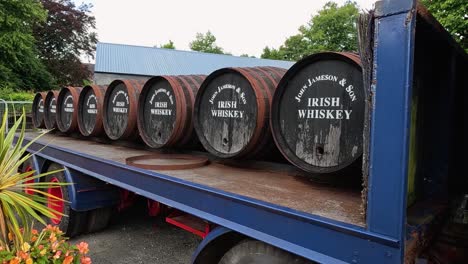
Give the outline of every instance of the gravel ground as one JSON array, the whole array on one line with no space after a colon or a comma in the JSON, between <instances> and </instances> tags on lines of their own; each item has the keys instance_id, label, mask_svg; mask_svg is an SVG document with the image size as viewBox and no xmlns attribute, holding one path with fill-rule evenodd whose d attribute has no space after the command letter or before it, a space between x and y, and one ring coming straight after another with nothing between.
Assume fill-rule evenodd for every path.
<instances>
[{"instance_id":1,"label":"gravel ground","mask_svg":"<svg viewBox=\"0 0 468 264\"><path fill-rule=\"evenodd\" d=\"M129 210L114 216L112 222L108 228L102 231L95 233L82 235L74 238L69 242L78 243L82 241L89 243L90 253L93 264L135 264L139 263L166 264L190 263L192 254L202 239L188 232L164 222L162 218L149 217L146 212L144 206L140 205Z\"/></svg>"}]
</instances>

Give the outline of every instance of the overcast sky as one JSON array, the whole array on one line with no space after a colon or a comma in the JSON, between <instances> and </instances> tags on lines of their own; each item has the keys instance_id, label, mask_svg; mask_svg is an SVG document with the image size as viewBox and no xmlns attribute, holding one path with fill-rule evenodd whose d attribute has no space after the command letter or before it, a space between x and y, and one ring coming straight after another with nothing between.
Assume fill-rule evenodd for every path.
<instances>
[{"instance_id":1,"label":"overcast sky","mask_svg":"<svg viewBox=\"0 0 468 264\"><path fill-rule=\"evenodd\" d=\"M224 1L220 0L168 0L164 1L144 0L133 0L129 1L117 0L74 0L77 5L83 2L93 4L92 12L96 18L98 38L101 42L119 43L146 46L152 46L167 43L170 39L174 42L177 49L189 50L189 42L193 40L197 32L211 31L217 39L216 43L226 51L236 55L246 54L259 56L265 46L276 47L282 44L287 37L297 33L299 26L307 23L313 14L315 14L328 0L291 0L287 1L249 0ZM369 9L376 0L358 0L357 2L362 9ZM335 0L342 4L345 0Z\"/></svg>"}]
</instances>

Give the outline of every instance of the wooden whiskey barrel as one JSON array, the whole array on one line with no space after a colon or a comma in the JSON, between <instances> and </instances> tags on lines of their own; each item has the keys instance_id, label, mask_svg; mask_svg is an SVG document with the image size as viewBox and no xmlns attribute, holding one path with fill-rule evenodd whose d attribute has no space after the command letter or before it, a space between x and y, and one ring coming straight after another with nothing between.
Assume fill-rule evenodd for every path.
<instances>
[{"instance_id":1,"label":"wooden whiskey barrel","mask_svg":"<svg viewBox=\"0 0 468 264\"><path fill-rule=\"evenodd\" d=\"M82 89L82 87L63 87L60 91L57 98L57 126L60 131L64 133L70 133L74 132L78 130L78 115L77 113L79 96Z\"/></svg>"},{"instance_id":2,"label":"wooden whiskey barrel","mask_svg":"<svg viewBox=\"0 0 468 264\"><path fill-rule=\"evenodd\" d=\"M44 119L45 127L48 129L53 129L57 128L56 116L57 110L57 99L59 92L60 91L52 90L54 91L49 91L46 95L45 103L44 108L45 112L44 115Z\"/></svg>"},{"instance_id":3,"label":"wooden whiskey barrel","mask_svg":"<svg viewBox=\"0 0 468 264\"><path fill-rule=\"evenodd\" d=\"M78 102L78 127L81 134L85 136L99 136L104 134L102 112L104 97L107 86L95 85L88 85L83 88L80 94Z\"/></svg>"},{"instance_id":4,"label":"wooden whiskey barrel","mask_svg":"<svg viewBox=\"0 0 468 264\"><path fill-rule=\"evenodd\" d=\"M33 100L32 109L32 118L33 126L36 128L45 128L44 117L44 106L46 94L46 92L39 92L38 94L37 92Z\"/></svg>"},{"instance_id":5,"label":"wooden whiskey barrel","mask_svg":"<svg viewBox=\"0 0 468 264\"><path fill-rule=\"evenodd\" d=\"M206 150L218 157L225 158L245 158L262 157L271 152L271 147L274 147L269 126L269 118L270 104L275 88L286 70L272 67L255 67L251 68L224 68L211 73L202 84L196 98L194 110L194 126L200 141Z\"/></svg>"},{"instance_id":6,"label":"wooden whiskey barrel","mask_svg":"<svg viewBox=\"0 0 468 264\"><path fill-rule=\"evenodd\" d=\"M104 129L108 137L113 140L122 139L134 139L138 137L137 124L137 110L139 94L145 82L138 80L114 80L108 87L104 96L103 113L103 121Z\"/></svg>"},{"instance_id":7,"label":"wooden whiskey barrel","mask_svg":"<svg viewBox=\"0 0 468 264\"><path fill-rule=\"evenodd\" d=\"M139 99L138 110L138 127L140 135L145 143L152 148L173 147L183 146L189 143L193 143L196 138L192 121L193 108L195 97L200 86L206 76L204 75L183 75L179 76L157 76L152 78L147 81L142 89Z\"/></svg>"},{"instance_id":8,"label":"wooden whiskey barrel","mask_svg":"<svg viewBox=\"0 0 468 264\"><path fill-rule=\"evenodd\" d=\"M275 92L272 104L271 117L271 125L274 138L279 149L290 162L306 171L316 173L328 173L340 170L350 165L362 156L363 148L363 130L365 114L366 94L363 84L362 69L359 56L349 53L341 53L325 52L311 55L298 62L284 75Z\"/></svg>"}]
</instances>

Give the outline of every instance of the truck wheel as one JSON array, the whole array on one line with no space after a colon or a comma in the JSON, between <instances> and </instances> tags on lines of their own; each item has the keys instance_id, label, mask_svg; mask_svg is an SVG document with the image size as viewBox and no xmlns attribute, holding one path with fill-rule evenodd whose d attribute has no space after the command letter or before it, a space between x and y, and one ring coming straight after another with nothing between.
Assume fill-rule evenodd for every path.
<instances>
[{"instance_id":1,"label":"truck wheel","mask_svg":"<svg viewBox=\"0 0 468 264\"><path fill-rule=\"evenodd\" d=\"M110 221L112 214L113 208L109 207L105 207L107 208L100 208L89 211L88 213L87 232L95 232L103 229L107 227Z\"/></svg>"},{"instance_id":2,"label":"truck wheel","mask_svg":"<svg viewBox=\"0 0 468 264\"><path fill-rule=\"evenodd\" d=\"M67 186L62 186L54 188L48 188L47 192L66 201L53 201L49 198L47 205L48 207L64 214L66 216L57 215L53 218L47 219L50 224L58 226L60 230L64 232L66 236L71 237L75 236L82 233L84 227L86 222L86 212L79 212L75 211L70 207L69 198L69 190ZM64 175L64 171L45 176L45 182L67 182ZM48 167L47 171L52 171L64 168L60 164L53 163Z\"/></svg>"},{"instance_id":3,"label":"truck wheel","mask_svg":"<svg viewBox=\"0 0 468 264\"><path fill-rule=\"evenodd\" d=\"M32 171L34 170L34 167L32 158L30 158L24 162L21 167L20 172L22 173ZM33 195L35 193L27 188L25 188L24 191L27 194ZM32 183L36 180L29 180L24 183Z\"/></svg>"},{"instance_id":4,"label":"truck wheel","mask_svg":"<svg viewBox=\"0 0 468 264\"><path fill-rule=\"evenodd\" d=\"M310 264L313 263L309 261L280 249L259 241L247 239L242 241L228 251L222 258L218 264Z\"/></svg>"}]
</instances>

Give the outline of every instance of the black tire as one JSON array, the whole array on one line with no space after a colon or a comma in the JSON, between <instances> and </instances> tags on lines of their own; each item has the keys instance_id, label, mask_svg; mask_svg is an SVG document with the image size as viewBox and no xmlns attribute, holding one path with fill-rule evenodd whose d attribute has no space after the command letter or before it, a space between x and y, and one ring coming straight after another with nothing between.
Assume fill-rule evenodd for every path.
<instances>
[{"instance_id":1,"label":"black tire","mask_svg":"<svg viewBox=\"0 0 468 264\"><path fill-rule=\"evenodd\" d=\"M107 227L110 221L113 212L113 208L109 207L105 207L107 208L100 208L92 210L88 212L87 230L86 231L91 233L99 231Z\"/></svg>"},{"instance_id":2,"label":"black tire","mask_svg":"<svg viewBox=\"0 0 468 264\"><path fill-rule=\"evenodd\" d=\"M58 226L60 230L64 232L66 236L71 237L81 234L86 226L86 212L78 212L72 209L69 202L65 202L63 208L63 213L66 215L61 218L59 223L55 223L49 218L47 223ZM48 175L45 177L45 181L48 182L52 181L53 178L55 178L60 182L67 182L63 171ZM69 201L70 196L68 186L61 186L64 201ZM47 171L51 171L63 169L63 166L55 163L51 163L48 167Z\"/></svg>"},{"instance_id":3,"label":"black tire","mask_svg":"<svg viewBox=\"0 0 468 264\"><path fill-rule=\"evenodd\" d=\"M228 251L222 258L218 264L310 264L314 262L306 260L301 257L297 256L285 251L262 242L248 239L247 239L240 242Z\"/></svg>"},{"instance_id":4,"label":"black tire","mask_svg":"<svg viewBox=\"0 0 468 264\"><path fill-rule=\"evenodd\" d=\"M33 171L35 169L34 166L32 157L28 159L22 164L21 165L19 169L19 173L20 172L22 173L26 171L29 166Z\"/></svg>"}]
</instances>

